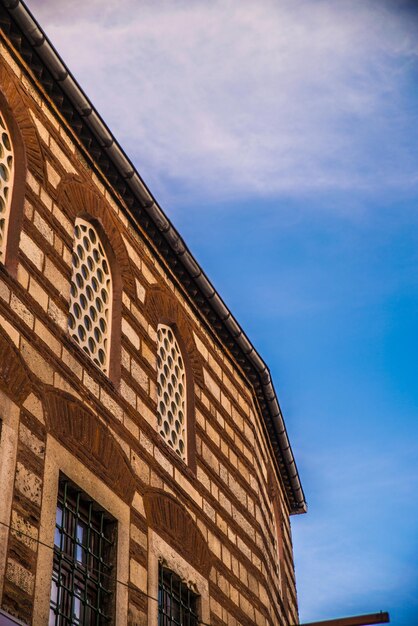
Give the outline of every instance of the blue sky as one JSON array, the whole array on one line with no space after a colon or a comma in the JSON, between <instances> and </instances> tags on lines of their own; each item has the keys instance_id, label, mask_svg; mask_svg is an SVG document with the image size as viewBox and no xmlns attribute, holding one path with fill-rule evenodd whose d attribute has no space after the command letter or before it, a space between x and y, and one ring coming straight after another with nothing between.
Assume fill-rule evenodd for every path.
<instances>
[{"instance_id":1,"label":"blue sky","mask_svg":"<svg viewBox=\"0 0 418 626\"><path fill-rule=\"evenodd\" d=\"M369 0L232 1L104 0L30 0L29 5L77 78L135 163L139 171L271 368L309 504L309 514L292 519L301 622L388 609L394 626L418 625L418 356L418 15L416 2Z\"/></svg>"}]
</instances>

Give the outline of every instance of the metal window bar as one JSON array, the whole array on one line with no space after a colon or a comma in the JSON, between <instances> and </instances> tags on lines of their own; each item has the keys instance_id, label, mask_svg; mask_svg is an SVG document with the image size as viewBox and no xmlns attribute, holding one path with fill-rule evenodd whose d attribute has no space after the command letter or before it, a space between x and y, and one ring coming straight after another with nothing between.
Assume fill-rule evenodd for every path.
<instances>
[{"instance_id":1,"label":"metal window bar","mask_svg":"<svg viewBox=\"0 0 418 626\"><path fill-rule=\"evenodd\" d=\"M158 612L158 626L198 626L199 622L198 613L198 596L173 572L160 563L159 568Z\"/></svg>"},{"instance_id":2,"label":"metal window bar","mask_svg":"<svg viewBox=\"0 0 418 626\"><path fill-rule=\"evenodd\" d=\"M112 624L112 598L114 571L112 560L112 549L115 544L116 522L97 507L91 499L63 477L59 480L59 486L54 543L53 572L51 591L49 626L100 626Z\"/></svg>"}]
</instances>

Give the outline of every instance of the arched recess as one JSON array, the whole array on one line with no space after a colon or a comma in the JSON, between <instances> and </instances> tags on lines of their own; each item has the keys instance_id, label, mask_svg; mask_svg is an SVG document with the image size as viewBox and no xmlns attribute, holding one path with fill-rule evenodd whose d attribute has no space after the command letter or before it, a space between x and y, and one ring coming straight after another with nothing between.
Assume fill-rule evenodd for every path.
<instances>
[{"instance_id":1,"label":"arched recess","mask_svg":"<svg viewBox=\"0 0 418 626\"><path fill-rule=\"evenodd\" d=\"M143 497L144 506L148 525L180 554L201 574L208 580L212 563L212 556L204 537L194 520L184 507L174 496L159 489L151 489L146 491Z\"/></svg>"},{"instance_id":2,"label":"arched recess","mask_svg":"<svg viewBox=\"0 0 418 626\"><path fill-rule=\"evenodd\" d=\"M7 67L4 61L0 61L0 107L11 135L13 145L15 170L10 211L9 227L6 233L6 252L4 264L12 275L16 276L17 268L19 242L23 219L26 176L27 169L40 181L45 180L45 161L41 144L37 130L29 114L26 98L22 92L16 77Z\"/></svg>"},{"instance_id":3,"label":"arched recess","mask_svg":"<svg viewBox=\"0 0 418 626\"><path fill-rule=\"evenodd\" d=\"M158 285L153 285L148 289L145 304L149 319L156 330L160 324L172 327L182 354L186 372L187 437L188 459L188 465L192 471L196 472L196 443L195 420L195 403L194 382L203 387L203 373L200 355L196 348L191 328L191 324L179 302L165 289Z\"/></svg>"},{"instance_id":4,"label":"arched recess","mask_svg":"<svg viewBox=\"0 0 418 626\"><path fill-rule=\"evenodd\" d=\"M32 383L28 367L10 337L0 325L0 388L17 404L22 406L32 389Z\"/></svg>"},{"instance_id":5,"label":"arched recess","mask_svg":"<svg viewBox=\"0 0 418 626\"><path fill-rule=\"evenodd\" d=\"M49 431L55 438L93 472L97 475L127 503L131 504L135 490L136 479L129 462L125 454L107 427L100 421L98 417L73 396L67 393L45 385L43 396L46 423Z\"/></svg>"},{"instance_id":6,"label":"arched recess","mask_svg":"<svg viewBox=\"0 0 418 626\"><path fill-rule=\"evenodd\" d=\"M66 213L73 223L77 216L87 215L98 221L110 243L119 268L123 290L134 300L136 296L136 287L130 260L113 211L99 195L95 190L79 177L75 175L67 175L62 180L58 188L58 204Z\"/></svg>"},{"instance_id":7,"label":"arched recess","mask_svg":"<svg viewBox=\"0 0 418 626\"><path fill-rule=\"evenodd\" d=\"M191 324L178 300L171 295L167 290L158 285L152 285L147 291L145 306L151 323L156 329L159 324L165 324L174 327L181 341L181 347L184 352L193 375L193 379L200 385L204 385L203 373L201 359L199 352L197 351L191 328Z\"/></svg>"},{"instance_id":8,"label":"arched recess","mask_svg":"<svg viewBox=\"0 0 418 626\"><path fill-rule=\"evenodd\" d=\"M109 377L117 387L120 381L121 353L121 329L122 295L123 289L134 300L136 296L136 288L129 257L112 210L88 184L76 176L70 175L63 179L58 188L58 201L60 208L64 210L74 224L78 217L91 222L95 228L105 249L110 266L112 278L112 314L110 335Z\"/></svg>"}]
</instances>

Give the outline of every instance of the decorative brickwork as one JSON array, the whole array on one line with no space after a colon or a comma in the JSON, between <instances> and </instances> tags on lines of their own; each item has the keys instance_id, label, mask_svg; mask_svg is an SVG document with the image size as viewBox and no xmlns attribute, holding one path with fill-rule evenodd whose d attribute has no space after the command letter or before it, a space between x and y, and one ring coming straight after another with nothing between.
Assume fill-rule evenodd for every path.
<instances>
[{"instance_id":1,"label":"decorative brickwork","mask_svg":"<svg viewBox=\"0 0 418 626\"><path fill-rule=\"evenodd\" d=\"M50 388L45 388L44 396L46 421L51 433L67 448L88 466L93 472L102 477L111 488L128 504L132 501L136 483L129 461L105 425L81 402L69 394Z\"/></svg>"},{"instance_id":2,"label":"decorative brickwork","mask_svg":"<svg viewBox=\"0 0 418 626\"><path fill-rule=\"evenodd\" d=\"M68 175L61 182L58 188L58 203L67 213L74 223L77 217L95 218L99 221L110 243L114 256L117 261L122 281L122 287L132 298L136 298L136 288L130 260L117 223L112 210L103 200L95 190L78 176Z\"/></svg>"},{"instance_id":3,"label":"decorative brickwork","mask_svg":"<svg viewBox=\"0 0 418 626\"><path fill-rule=\"evenodd\" d=\"M92 185L79 176L66 175L60 183L57 190L57 196L59 205L67 214L73 224L79 219L84 219L92 223L103 246L112 275L112 285L111 328L109 332L111 339L110 352L108 356L109 369L108 374L113 383L118 387L120 382L120 366L121 360L120 351L122 292L126 292L132 298L136 299L136 289L134 275L126 248L120 233L119 226L112 210L98 193L93 189Z\"/></svg>"},{"instance_id":4,"label":"decorative brickwork","mask_svg":"<svg viewBox=\"0 0 418 626\"><path fill-rule=\"evenodd\" d=\"M148 524L169 543L173 546L175 550L191 563L195 569L208 579L212 563L211 555L204 537L188 512L175 497L158 489L147 491L144 495L144 505Z\"/></svg>"},{"instance_id":5,"label":"decorative brickwork","mask_svg":"<svg viewBox=\"0 0 418 626\"><path fill-rule=\"evenodd\" d=\"M38 134L28 110L27 97L13 73L8 69L6 64L0 58L0 108L5 125L8 130L13 149L14 165L13 177L14 181L13 188L9 190L9 205L6 212L9 217L8 226L3 228L1 247L2 253L0 261L7 266L12 275L16 275L18 250L23 218L25 186L27 175L27 169L39 180L44 180L45 161Z\"/></svg>"},{"instance_id":6,"label":"decorative brickwork","mask_svg":"<svg viewBox=\"0 0 418 626\"><path fill-rule=\"evenodd\" d=\"M206 316L209 303L190 291L180 277L181 263L165 254L163 236L155 232L143 206L128 201L126 180L121 181L86 125L86 117L75 110L37 52L19 30L19 25L0 1L0 108L13 140L16 182L10 209L14 224L8 234L6 263L0 265L0 400L2 427L0 442L0 471L3 487L0 510L0 608L35 626L47 624L53 562L52 551L59 474L63 474L110 513L118 523L116 607L118 624L156 626L158 618L155 599L158 593L157 566L166 556L169 569L196 585L203 608L199 619L214 626L289 626L298 622L289 514L290 507L253 386L219 330L221 323ZM68 315L80 293L71 293L75 220L93 225L102 245L112 275L111 338L108 374L98 368L68 333ZM167 362L166 387L174 374L186 390L186 397L178 399L174 387L170 399L187 414L187 459L182 459L159 434L157 424L161 370L158 360L158 328L167 327L176 339L169 345L184 361L184 373Z\"/></svg>"},{"instance_id":7,"label":"decorative brickwork","mask_svg":"<svg viewBox=\"0 0 418 626\"><path fill-rule=\"evenodd\" d=\"M21 404L25 401L31 390L31 381L28 369L21 355L4 329L0 325L0 386L16 403Z\"/></svg>"},{"instance_id":8,"label":"decorative brickwork","mask_svg":"<svg viewBox=\"0 0 418 626\"><path fill-rule=\"evenodd\" d=\"M2 92L22 136L25 147L25 153L27 165L32 174L40 180L45 180L45 159L38 133L34 124L29 114L28 103L28 95L24 92L15 75L8 69L6 64L0 61L0 83Z\"/></svg>"}]
</instances>

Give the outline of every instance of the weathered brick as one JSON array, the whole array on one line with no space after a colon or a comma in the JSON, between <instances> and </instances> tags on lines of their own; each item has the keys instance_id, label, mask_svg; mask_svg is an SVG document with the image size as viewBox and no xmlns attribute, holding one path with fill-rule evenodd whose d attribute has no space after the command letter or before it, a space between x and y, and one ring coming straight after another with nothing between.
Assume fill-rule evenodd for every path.
<instances>
[{"instance_id":1,"label":"weathered brick","mask_svg":"<svg viewBox=\"0 0 418 626\"><path fill-rule=\"evenodd\" d=\"M32 312L26 306L13 292L12 294L10 304L13 311L31 328L33 328L34 322L34 316Z\"/></svg>"},{"instance_id":2,"label":"weathered brick","mask_svg":"<svg viewBox=\"0 0 418 626\"><path fill-rule=\"evenodd\" d=\"M53 245L54 235L52 227L42 218L38 211L35 211L33 221L34 225L42 235L49 244Z\"/></svg>"},{"instance_id":3,"label":"weathered brick","mask_svg":"<svg viewBox=\"0 0 418 626\"><path fill-rule=\"evenodd\" d=\"M48 294L39 284L34 278L35 277L31 276L29 284L29 293L41 307L46 311L48 307Z\"/></svg>"},{"instance_id":4,"label":"weathered brick","mask_svg":"<svg viewBox=\"0 0 418 626\"><path fill-rule=\"evenodd\" d=\"M20 247L22 251L27 257L35 266L41 272L43 268L44 254L42 251L28 235L22 231L20 239Z\"/></svg>"},{"instance_id":5,"label":"weathered brick","mask_svg":"<svg viewBox=\"0 0 418 626\"><path fill-rule=\"evenodd\" d=\"M21 516L16 510L12 510L11 524L12 528L12 535L14 536L22 543L30 549L35 552L37 549L38 529L26 519Z\"/></svg>"},{"instance_id":6,"label":"weathered brick","mask_svg":"<svg viewBox=\"0 0 418 626\"><path fill-rule=\"evenodd\" d=\"M128 339L133 345L136 349L139 349L140 345L140 340L139 336L134 330L130 324L124 319L122 319L122 332Z\"/></svg>"},{"instance_id":7,"label":"weathered brick","mask_svg":"<svg viewBox=\"0 0 418 626\"><path fill-rule=\"evenodd\" d=\"M130 559L130 579L131 583L137 587L142 591L146 593L147 591L147 580L148 582L147 570L143 566L133 559Z\"/></svg>"},{"instance_id":8,"label":"weathered brick","mask_svg":"<svg viewBox=\"0 0 418 626\"><path fill-rule=\"evenodd\" d=\"M214 397L219 401L220 401L220 393L221 393L219 385L218 385L205 368L203 368L204 378L205 384L207 388Z\"/></svg>"},{"instance_id":9,"label":"weathered brick","mask_svg":"<svg viewBox=\"0 0 418 626\"><path fill-rule=\"evenodd\" d=\"M23 566L14 560L10 558L7 563L6 574L6 578L29 595L33 594L35 579L34 575Z\"/></svg>"},{"instance_id":10,"label":"weathered brick","mask_svg":"<svg viewBox=\"0 0 418 626\"><path fill-rule=\"evenodd\" d=\"M22 337L21 342L21 353L23 357L30 366L30 368L35 375L46 384L53 384L53 369L50 365L32 345Z\"/></svg>"},{"instance_id":11,"label":"weathered brick","mask_svg":"<svg viewBox=\"0 0 418 626\"><path fill-rule=\"evenodd\" d=\"M61 344L47 327L37 318L35 321L35 332L38 336L48 347L51 350L58 356L62 355L61 354L62 348Z\"/></svg>"},{"instance_id":12,"label":"weathered brick","mask_svg":"<svg viewBox=\"0 0 418 626\"><path fill-rule=\"evenodd\" d=\"M71 173L75 174L76 170L70 160L65 154L63 150L59 147L58 143L51 137L50 140L50 148L52 152L63 168L65 169L67 173Z\"/></svg>"},{"instance_id":13,"label":"weathered brick","mask_svg":"<svg viewBox=\"0 0 418 626\"><path fill-rule=\"evenodd\" d=\"M47 257L45 263L45 268L44 272L45 276L51 283L68 302L69 296L70 284L68 280L58 269L52 261Z\"/></svg>"},{"instance_id":14,"label":"weathered brick","mask_svg":"<svg viewBox=\"0 0 418 626\"><path fill-rule=\"evenodd\" d=\"M25 445L37 456L43 460L45 453L45 443L41 440L31 431L22 423L20 423L19 430L19 438L21 442Z\"/></svg>"},{"instance_id":15,"label":"weathered brick","mask_svg":"<svg viewBox=\"0 0 418 626\"><path fill-rule=\"evenodd\" d=\"M21 492L24 496L37 505L40 506L42 493L42 482L40 478L24 466L21 462L17 462L16 469L15 485L17 490Z\"/></svg>"}]
</instances>

